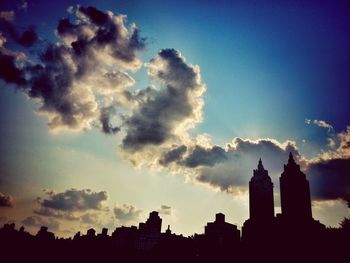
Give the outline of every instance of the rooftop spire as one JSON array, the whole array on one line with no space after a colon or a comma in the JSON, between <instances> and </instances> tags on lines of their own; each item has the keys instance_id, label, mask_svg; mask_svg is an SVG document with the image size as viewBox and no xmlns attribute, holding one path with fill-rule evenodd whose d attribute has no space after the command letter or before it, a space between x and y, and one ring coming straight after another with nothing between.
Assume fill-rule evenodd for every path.
<instances>
[{"instance_id":1,"label":"rooftop spire","mask_svg":"<svg viewBox=\"0 0 350 263\"><path fill-rule=\"evenodd\" d=\"M261 158L259 158L258 169L259 170L264 170L264 166L263 166Z\"/></svg>"},{"instance_id":2,"label":"rooftop spire","mask_svg":"<svg viewBox=\"0 0 350 263\"><path fill-rule=\"evenodd\" d=\"M292 152L290 152L289 155L288 164L295 164L295 161L293 157Z\"/></svg>"}]
</instances>

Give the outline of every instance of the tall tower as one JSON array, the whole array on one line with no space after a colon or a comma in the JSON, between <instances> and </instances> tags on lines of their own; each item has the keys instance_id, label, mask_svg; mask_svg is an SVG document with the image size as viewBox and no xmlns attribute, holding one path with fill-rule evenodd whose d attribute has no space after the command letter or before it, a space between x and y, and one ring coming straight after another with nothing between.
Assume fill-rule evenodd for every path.
<instances>
[{"instance_id":1,"label":"tall tower","mask_svg":"<svg viewBox=\"0 0 350 263\"><path fill-rule=\"evenodd\" d=\"M254 170L253 175L249 183L249 193L250 215L250 219L258 221L271 221L274 217L274 207L273 188L273 184L267 170L265 170L261 160L259 158L258 169Z\"/></svg>"},{"instance_id":2,"label":"tall tower","mask_svg":"<svg viewBox=\"0 0 350 263\"><path fill-rule=\"evenodd\" d=\"M282 215L286 220L296 222L307 221L312 219L311 204L310 194L309 183L304 173L300 171L300 166L296 164L294 159L292 153L290 153L288 163L287 165L284 165L284 171L281 175L280 180L280 189L281 203Z\"/></svg>"}]
</instances>

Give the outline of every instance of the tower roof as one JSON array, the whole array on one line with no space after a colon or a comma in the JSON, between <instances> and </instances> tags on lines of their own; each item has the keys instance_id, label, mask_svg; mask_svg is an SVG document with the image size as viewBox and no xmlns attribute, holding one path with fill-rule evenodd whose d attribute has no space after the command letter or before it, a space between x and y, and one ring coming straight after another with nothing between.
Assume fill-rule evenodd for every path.
<instances>
[{"instance_id":1,"label":"tower roof","mask_svg":"<svg viewBox=\"0 0 350 263\"><path fill-rule=\"evenodd\" d=\"M265 170L263 165L262 162L261 158L259 158L258 169L260 171Z\"/></svg>"},{"instance_id":2,"label":"tower roof","mask_svg":"<svg viewBox=\"0 0 350 263\"><path fill-rule=\"evenodd\" d=\"M300 165L298 165L294 159L292 152L290 152L289 155L288 163L285 165L284 166L284 173L283 171L282 175L292 174L292 176L300 176L304 178L305 178L305 174L300 170Z\"/></svg>"},{"instance_id":3,"label":"tower roof","mask_svg":"<svg viewBox=\"0 0 350 263\"><path fill-rule=\"evenodd\" d=\"M292 152L290 152L289 155L288 164L295 164L295 162Z\"/></svg>"},{"instance_id":4,"label":"tower roof","mask_svg":"<svg viewBox=\"0 0 350 263\"><path fill-rule=\"evenodd\" d=\"M268 175L268 171L263 166L261 158L259 158L259 160L257 168L253 170L253 174L252 181L266 179L267 177L270 181L271 180Z\"/></svg>"}]
</instances>

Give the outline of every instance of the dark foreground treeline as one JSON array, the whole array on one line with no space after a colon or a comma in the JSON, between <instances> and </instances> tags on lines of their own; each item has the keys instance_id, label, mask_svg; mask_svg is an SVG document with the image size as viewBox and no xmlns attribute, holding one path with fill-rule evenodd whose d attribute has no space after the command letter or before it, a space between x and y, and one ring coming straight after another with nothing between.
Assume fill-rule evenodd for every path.
<instances>
[{"instance_id":1,"label":"dark foreground treeline","mask_svg":"<svg viewBox=\"0 0 350 263\"><path fill-rule=\"evenodd\" d=\"M17 230L14 224L6 224L0 230L0 262L349 262L350 254L350 219L345 219L342 223L340 228L327 228L317 233L311 232L294 227L272 231L268 229L257 234L257 238L246 241L242 240L236 240L224 235L218 236L195 235L187 238L169 232L156 234L148 233L141 233L135 228L120 228L111 235L107 235L106 229L96 235L92 228L85 236L78 233L72 238L64 239L55 237L53 233L47 231L47 227L42 227L36 235L31 235L22 228Z\"/></svg>"}]
</instances>

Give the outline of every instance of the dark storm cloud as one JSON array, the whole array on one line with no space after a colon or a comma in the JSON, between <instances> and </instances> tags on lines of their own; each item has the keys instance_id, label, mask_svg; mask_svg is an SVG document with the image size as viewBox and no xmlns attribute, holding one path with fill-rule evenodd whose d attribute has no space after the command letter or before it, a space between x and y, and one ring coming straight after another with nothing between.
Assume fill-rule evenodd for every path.
<instances>
[{"instance_id":1,"label":"dark storm cloud","mask_svg":"<svg viewBox=\"0 0 350 263\"><path fill-rule=\"evenodd\" d=\"M111 106L107 106L109 107L105 107L101 108L100 113L100 117L99 119L101 123L103 133L108 134L114 134L121 130L120 129L120 128L111 124L111 117L115 115L116 114L116 110L115 107Z\"/></svg>"},{"instance_id":2,"label":"dark storm cloud","mask_svg":"<svg viewBox=\"0 0 350 263\"><path fill-rule=\"evenodd\" d=\"M201 106L196 99L204 92L204 87L200 80L199 70L198 68L187 64L179 52L173 49L164 49L159 52L158 56L150 61L148 65L148 73L150 77L158 81L162 86L162 88L153 92L146 100L140 101L139 106L125 122L127 134L123 141L123 145L124 149L134 151L140 149L148 145L159 145L177 136L174 132L176 126L187 121L192 122L198 121L196 115L198 110Z\"/></svg>"},{"instance_id":3,"label":"dark storm cloud","mask_svg":"<svg viewBox=\"0 0 350 263\"><path fill-rule=\"evenodd\" d=\"M7 195L1 192L0 193L0 207L13 207L14 203L13 205L13 197L11 195Z\"/></svg>"},{"instance_id":4,"label":"dark storm cloud","mask_svg":"<svg viewBox=\"0 0 350 263\"><path fill-rule=\"evenodd\" d=\"M125 204L121 204L123 205L116 205L113 210L114 212L115 217L121 224L126 223L133 222L138 220L142 211L143 210L138 209L131 205Z\"/></svg>"},{"instance_id":5,"label":"dark storm cloud","mask_svg":"<svg viewBox=\"0 0 350 263\"><path fill-rule=\"evenodd\" d=\"M346 130L337 134L335 138L337 148L335 150L323 152L319 157L312 160L309 163L307 171L310 179L312 191L314 194L315 198L323 200L340 198L346 201L350 206L350 126L348 126Z\"/></svg>"},{"instance_id":6,"label":"dark storm cloud","mask_svg":"<svg viewBox=\"0 0 350 263\"><path fill-rule=\"evenodd\" d=\"M45 219L41 217L37 216L30 216L26 218L21 222L24 224L24 225L34 227L39 227L44 226L48 227L49 230L53 231L57 231L59 228L59 222L52 218Z\"/></svg>"},{"instance_id":7,"label":"dark storm cloud","mask_svg":"<svg viewBox=\"0 0 350 263\"><path fill-rule=\"evenodd\" d=\"M47 192L49 198L44 200L39 199L39 203L43 208L47 208L55 210L66 211L71 211L69 212L78 211L83 211L91 209L92 210L100 210L104 209L103 202L107 200L108 196L106 191L95 192L89 189L78 190L76 189L71 189L61 193Z\"/></svg>"},{"instance_id":8,"label":"dark storm cloud","mask_svg":"<svg viewBox=\"0 0 350 263\"><path fill-rule=\"evenodd\" d=\"M307 171L307 174L310 181L313 196L317 199L323 200L332 199L336 199L340 198L346 201L350 204L350 159L345 159L335 158L337 159L322 160L322 159L310 164Z\"/></svg>"}]
</instances>

